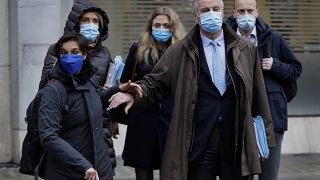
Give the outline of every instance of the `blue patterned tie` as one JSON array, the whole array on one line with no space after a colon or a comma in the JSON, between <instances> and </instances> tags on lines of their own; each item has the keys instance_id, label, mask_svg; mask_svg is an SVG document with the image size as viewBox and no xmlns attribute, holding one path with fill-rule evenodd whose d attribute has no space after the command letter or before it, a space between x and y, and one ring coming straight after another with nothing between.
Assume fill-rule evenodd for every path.
<instances>
[{"instance_id":1,"label":"blue patterned tie","mask_svg":"<svg viewBox=\"0 0 320 180\"><path fill-rule=\"evenodd\" d=\"M213 73L213 77L214 83L222 96L226 90L226 67L224 63L223 62L218 49L218 45L217 42L213 41L210 42L210 43L213 47L212 59Z\"/></svg>"}]
</instances>

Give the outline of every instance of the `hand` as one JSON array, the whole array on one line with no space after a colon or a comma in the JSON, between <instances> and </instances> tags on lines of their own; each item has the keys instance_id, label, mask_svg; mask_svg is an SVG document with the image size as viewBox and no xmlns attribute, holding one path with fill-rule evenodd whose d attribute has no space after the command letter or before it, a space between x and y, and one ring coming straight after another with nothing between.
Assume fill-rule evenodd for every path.
<instances>
[{"instance_id":1,"label":"hand","mask_svg":"<svg viewBox=\"0 0 320 180\"><path fill-rule=\"evenodd\" d=\"M111 86L106 84L103 85L105 86L101 87L105 90L107 90L111 88Z\"/></svg>"},{"instance_id":2,"label":"hand","mask_svg":"<svg viewBox=\"0 0 320 180\"><path fill-rule=\"evenodd\" d=\"M121 84L119 86L119 90L120 88L121 92L130 93L134 93L139 95L139 97L142 97L142 88L140 87L141 86L135 83L132 83L130 79L127 83Z\"/></svg>"},{"instance_id":3,"label":"hand","mask_svg":"<svg viewBox=\"0 0 320 180\"><path fill-rule=\"evenodd\" d=\"M260 161L262 161L262 162L268 159L268 157L265 158L261 157L260 156Z\"/></svg>"},{"instance_id":4,"label":"hand","mask_svg":"<svg viewBox=\"0 0 320 180\"><path fill-rule=\"evenodd\" d=\"M271 69L273 62L273 58L271 57L269 58L263 58L262 61L262 69L265 70L271 70Z\"/></svg>"},{"instance_id":5,"label":"hand","mask_svg":"<svg viewBox=\"0 0 320 180\"><path fill-rule=\"evenodd\" d=\"M128 114L128 111L132 106L134 102L134 99L131 94L119 92L115 94L111 96L111 97L108 102L110 102L108 109L116 108L117 107L122 104L126 104L125 109L125 113Z\"/></svg>"},{"instance_id":6,"label":"hand","mask_svg":"<svg viewBox=\"0 0 320 180\"><path fill-rule=\"evenodd\" d=\"M91 167L91 168L88 169L85 173L84 179L87 180L99 180L99 177L97 171Z\"/></svg>"},{"instance_id":7,"label":"hand","mask_svg":"<svg viewBox=\"0 0 320 180\"><path fill-rule=\"evenodd\" d=\"M113 138L117 139L117 135L119 135L119 127L117 122L109 121L111 122L109 122L112 135Z\"/></svg>"}]
</instances>

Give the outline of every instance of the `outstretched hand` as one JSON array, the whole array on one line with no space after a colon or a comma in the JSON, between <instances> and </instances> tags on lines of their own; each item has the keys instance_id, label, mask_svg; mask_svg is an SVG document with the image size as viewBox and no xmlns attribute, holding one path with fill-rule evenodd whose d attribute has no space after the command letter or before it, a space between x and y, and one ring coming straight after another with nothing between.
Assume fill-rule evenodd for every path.
<instances>
[{"instance_id":1,"label":"outstretched hand","mask_svg":"<svg viewBox=\"0 0 320 180\"><path fill-rule=\"evenodd\" d=\"M122 104L126 104L125 109L124 109L126 114L128 114L128 111L132 106L134 102L134 99L131 94L119 92L115 94L111 96L112 97L108 100L110 103L108 109L116 108L117 107Z\"/></svg>"},{"instance_id":2,"label":"outstretched hand","mask_svg":"<svg viewBox=\"0 0 320 180\"><path fill-rule=\"evenodd\" d=\"M121 92L130 93L134 93L138 95L140 97L142 97L142 88L140 87L141 86L135 83L132 83L130 79L127 83L121 84L119 86L119 90L120 88Z\"/></svg>"}]
</instances>

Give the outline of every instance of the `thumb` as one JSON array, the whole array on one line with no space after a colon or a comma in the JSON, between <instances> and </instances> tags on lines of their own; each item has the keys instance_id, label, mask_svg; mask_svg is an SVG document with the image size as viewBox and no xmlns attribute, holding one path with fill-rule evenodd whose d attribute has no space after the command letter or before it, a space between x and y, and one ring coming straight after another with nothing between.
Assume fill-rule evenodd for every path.
<instances>
[{"instance_id":1,"label":"thumb","mask_svg":"<svg viewBox=\"0 0 320 180\"><path fill-rule=\"evenodd\" d=\"M129 102L131 103L129 103L125 106L125 110L124 108L126 114L128 114L128 110L132 107L133 103Z\"/></svg>"}]
</instances>

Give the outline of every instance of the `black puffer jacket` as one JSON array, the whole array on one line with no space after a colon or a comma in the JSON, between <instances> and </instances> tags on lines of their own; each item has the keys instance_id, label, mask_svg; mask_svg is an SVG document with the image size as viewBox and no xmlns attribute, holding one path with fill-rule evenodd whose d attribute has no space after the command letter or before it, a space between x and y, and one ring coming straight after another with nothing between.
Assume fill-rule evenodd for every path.
<instances>
[{"instance_id":1,"label":"black puffer jacket","mask_svg":"<svg viewBox=\"0 0 320 180\"><path fill-rule=\"evenodd\" d=\"M94 66L98 67L98 71L95 75L99 85L103 86L105 81L108 67L109 63L112 61L111 56L109 51L106 47L102 46L102 41L106 40L108 36L108 26L109 20L106 12L101 9L93 3L87 0L78 0L73 6L71 11L69 15L64 29L64 33L72 32L79 28L79 21L82 15L86 12L90 11L94 11L99 12L103 20L103 28L100 28L100 35L96 47L91 49L90 54L91 52L91 62ZM53 66L57 59L54 54L54 44L52 44L48 50L47 54L45 58L44 65L42 72L41 80L39 85L39 89L42 89L47 82L48 78L47 77L48 72Z\"/></svg>"},{"instance_id":2,"label":"black puffer jacket","mask_svg":"<svg viewBox=\"0 0 320 180\"><path fill-rule=\"evenodd\" d=\"M79 22L80 18L85 12L95 10L93 11L99 12L103 20L103 28L100 28L100 36L98 40L97 44L95 48L91 49L90 54L91 52L91 64L99 69L95 74L95 78L98 82L99 86L103 86L105 82L106 78L107 71L109 63L112 61L111 56L109 51L106 47L102 46L102 41L106 40L108 36L108 26L109 20L106 12L101 9L93 3L87 0L79 0L74 4L66 22L65 28L64 29L64 33L72 32L79 27ZM52 44L49 48L46 56L44 62L44 67L43 65L41 80L39 84L39 90L44 87L48 80L48 72L50 71L57 59L54 54L54 48L55 44ZM104 122L105 122L104 128L105 134L105 138L106 142L108 142L111 161L114 168L116 166L116 162L115 153L113 146L113 142L111 138L111 131L108 127L108 119L105 118Z\"/></svg>"},{"instance_id":3,"label":"black puffer jacket","mask_svg":"<svg viewBox=\"0 0 320 180\"><path fill-rule=\"evenodd\" d=\"M92 167L98 171L100 179L111 179L114 174L109 157L107 149L107 145L104 139L102 116L102 102L105 102L112 94L116 92L116 89L112 89L107 92L100 91L98 93L92 76L95 72L93 67L89 66L82 70L80 74L75 76L66 75L58 65L55 65L50 72L50 78L59 80L64 85L67 92L67 100L68 110L62 117L60 107L63 102L59 95L51 86L45 86L40 92L39 117L38 125L39 129L39 136L42 144L47 154L45 166L45 179L59 180L68 179L83 179L86 170Z\"/></svg>"}]
</instances>

